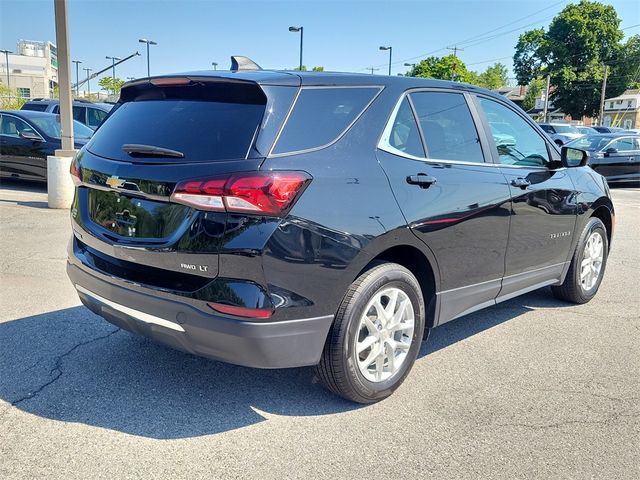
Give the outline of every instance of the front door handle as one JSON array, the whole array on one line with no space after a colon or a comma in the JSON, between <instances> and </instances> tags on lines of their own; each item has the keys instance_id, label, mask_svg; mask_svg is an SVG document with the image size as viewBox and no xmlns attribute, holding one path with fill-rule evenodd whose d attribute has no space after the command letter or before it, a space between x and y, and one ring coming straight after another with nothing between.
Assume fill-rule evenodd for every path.
<instances>
[{"instance_id":1,"label":"front door handle","mask_svg":"<svg viewBox=\"0 0 640 480\"><path fill-rule=\"evenodd\" d=\"M436 182L436 178L422 173L415 175L407 176L406 179L407 183L413 185L417 185L423 188L427 188Z\"/></svg>"},{"instance_id":2,"label":"front door handle","mask_svg":"<svg viewBox=\"0 0 640 480\"><path fill-rule=\"evenodd\" d=\"M519 177L511 181L511 185L515 187L521 187L519 188L524 189L532 184L531 183L531 182L525 178Z\"/></svg>"}]
</instances>

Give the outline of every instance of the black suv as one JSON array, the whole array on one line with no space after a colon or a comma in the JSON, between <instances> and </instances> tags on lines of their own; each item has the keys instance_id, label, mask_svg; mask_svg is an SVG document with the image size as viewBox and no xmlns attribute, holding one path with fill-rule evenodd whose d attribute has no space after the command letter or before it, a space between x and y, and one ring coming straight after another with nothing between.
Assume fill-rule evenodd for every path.
<instances>
[{"instance_id":1,"label":"black suv","mask_svg":"<svg viewBox=\"0 0 640 480\"><path fill-rule=\"evenodd\" d=\"M414 78L348 74L236 70L194 73L141 79L125 84L118 103L71 165L77 193L71 211L73 232L67 271L84 305L113 324L187 352L242 365L269 368L315 365L321 382L334 393L357 402L375 402L391 394L406 377L429 330L452 319L548 285L559 298L583 304L593 298L602 280L614 224L614 211L605 179L586 165L586 152L564 147L562 153L521 109L491 91L453 82Z\"/></svg>"}]
</instances>

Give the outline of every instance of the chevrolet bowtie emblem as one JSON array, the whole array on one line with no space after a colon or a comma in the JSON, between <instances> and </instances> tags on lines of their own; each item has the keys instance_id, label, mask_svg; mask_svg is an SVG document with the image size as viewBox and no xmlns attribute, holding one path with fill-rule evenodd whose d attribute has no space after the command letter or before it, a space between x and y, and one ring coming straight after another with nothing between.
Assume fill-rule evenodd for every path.
<instances>
[{"instance_id":1,"label":"chevrolet bowtie emblem","mask_svg":"<svg viewBox=\"0 0 640 480\"><path fill-rule=\"evenodd\" d=\"M112 176L107 179L105 183L112 188L118 188L122 186L125 182L125 181L118 178L118 176Z\"/></svg>"}]
</instances>

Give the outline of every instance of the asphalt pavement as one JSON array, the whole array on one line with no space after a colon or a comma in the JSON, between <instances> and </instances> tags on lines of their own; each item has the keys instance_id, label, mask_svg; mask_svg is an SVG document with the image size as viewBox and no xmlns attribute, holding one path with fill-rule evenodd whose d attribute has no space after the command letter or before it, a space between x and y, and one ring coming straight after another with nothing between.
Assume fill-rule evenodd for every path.
<instances>
[{"instance_id":1,"label":"asphalt pavement","mask_svg":"<svg viewBox=\"0 0 640 480\"><path fill-rule=\"evenodd\" d=\"M358 406L332 396L314 381L312 368L264 371L228 365L178 352L121 331L83 308L65 274L66 246L70 236L69 212L46 209L46 190L39 185L2 182L0 190L0 479L37 478L85 479L92 478L279 478L331 479L392 478L640 478L640 189L613 189L617 220L613 248L599 294L591 303L577 307L553 299L547 288L461 318L433 331L408 379L392 397L372 406Z\"/></svg>"}]
</instances>

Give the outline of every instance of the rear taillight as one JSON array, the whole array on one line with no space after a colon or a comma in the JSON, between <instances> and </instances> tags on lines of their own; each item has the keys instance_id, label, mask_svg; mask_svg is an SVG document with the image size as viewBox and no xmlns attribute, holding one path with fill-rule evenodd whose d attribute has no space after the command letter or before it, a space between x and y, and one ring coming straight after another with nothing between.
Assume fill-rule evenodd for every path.
<instances>
[{"instance_id":1,"label":"rear taillight","mask_svg":"<svg viewBox=\"0 0 640 480\"><path fill-rule=\"evenodd\" d=\"M311 176L305 172L292 171L274 171L237 174L228 177L185 181L177 184L171 197L171 201L188 205L204 210L254 213L268 215L281 215L290 209L311 180Z\"/></svg>"},{"instance_id":2,"label":"rear taillight","mask_svg":"<svg viewBox=\"0 0 640 480\"><path fill-rule=\"evenodd\" d=\"M70 168L70 173L73 181L76 186L80 185L82 182L81 171L79 166L75 157L74 157L71 163Z\"/></svg>"}]
</instances>

